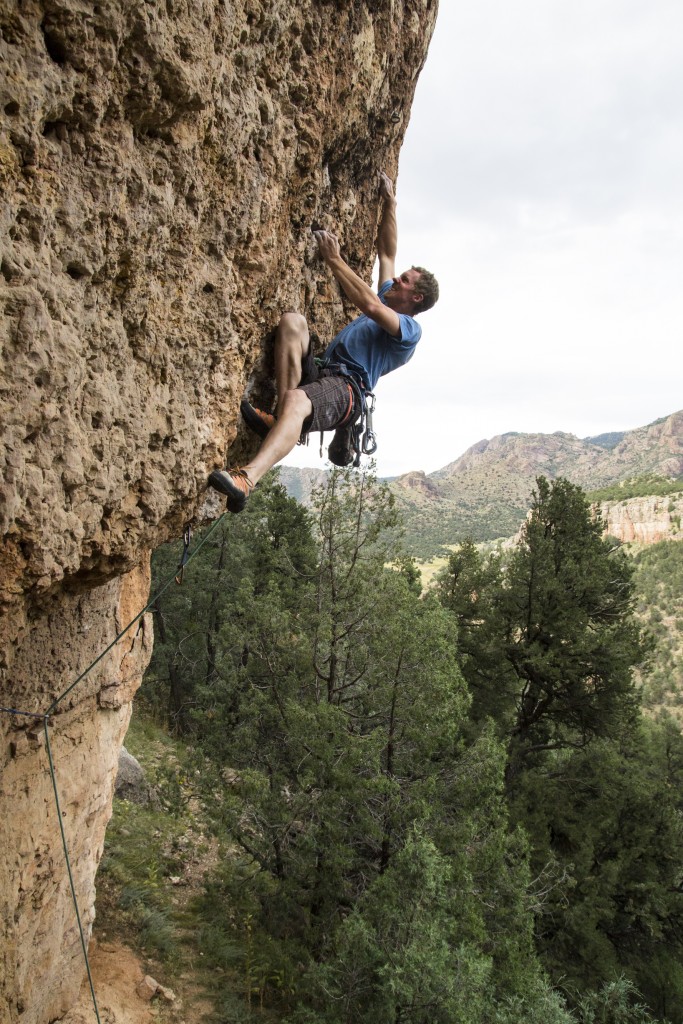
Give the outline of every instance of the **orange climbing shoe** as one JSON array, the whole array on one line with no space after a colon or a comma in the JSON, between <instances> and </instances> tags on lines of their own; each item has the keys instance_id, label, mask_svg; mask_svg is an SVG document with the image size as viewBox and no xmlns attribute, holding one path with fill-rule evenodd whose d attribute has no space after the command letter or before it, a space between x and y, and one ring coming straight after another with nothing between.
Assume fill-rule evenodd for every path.
<instances>
[{"instance_id":1,"label":"orange climbing shoe","mask_svg":"<svg viewBox=\"0 0 683 1024\"><path fill-rule=\"evenodd\" d=\"M240 407L241 414L248 427L262 438L265 438L275 423L275 417L271 414L265 412L253 406L246 399L242 399Z\"/></svg>"},{"instance_id":2,"label":"orange climbing shoe","mask_svg":"<svg viewBox=\"0 0 683 1024\"><path fill-rule=\"evenodd\" d=\"M227 496L227 507L230 512L237 513L242 511L254 486L244 470L239 468L225 471L216 470L210 474L208 482L215 489Z\"/></svg>"}]
</instances>

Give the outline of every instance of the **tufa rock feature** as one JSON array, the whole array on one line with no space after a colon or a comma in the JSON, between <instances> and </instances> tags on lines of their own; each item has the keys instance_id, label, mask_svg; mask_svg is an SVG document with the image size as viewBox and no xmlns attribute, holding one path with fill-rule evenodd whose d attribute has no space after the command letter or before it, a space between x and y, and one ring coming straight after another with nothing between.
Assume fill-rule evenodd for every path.
<instances>
[{"instance_id":1,"label":"tufa rock feature","mask_svg":"<svg viewBox=\"0 0 683 1024\"><path fill-rule=\"evenodd\" d=\"M268 347L281 312L303 311L322 340L331 336L347 315L337 287L318 260L309 229L314 221L337 229L351 264L368 274L373 254L379 168L394 175L413 92L435 21L437 0L359 0L350 5L321 0L153 0L141 5L112 0L93 5L65 0L0 0L0 462L0 704L42 714L147 601L149 552L197 516L204 500L207 474L236 449L238 402L247 385L266 380ZM0 1020L36 1024L58 1019L76 998L83 968L53 808L45 753L35 721L0 714ZM94 881L130 704L151 651L151 626L145 617L57 707L49 726L82 916L89 934L94 914Z\"/></svg>"}]
</instances>

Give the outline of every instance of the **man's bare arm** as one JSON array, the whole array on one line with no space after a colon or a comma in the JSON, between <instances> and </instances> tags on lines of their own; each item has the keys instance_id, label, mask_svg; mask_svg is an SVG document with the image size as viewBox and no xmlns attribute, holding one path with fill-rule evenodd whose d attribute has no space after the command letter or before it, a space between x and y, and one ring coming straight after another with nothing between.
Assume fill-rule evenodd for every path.
<instances>
[{"instance_id":1,"label":"man's bare arm","mask_svg":"<svg viewBox=\"0 0 683 1024\"><path fill-rule=\"evenodd\" d=\"M328 231L315 231L314 235L318 244L319 252L347 297L360 311L368 316L393 337L398 337L400 333L400 322L398 314L383 303L376 294L346 263L341 256L337 237Z\"/></svg>"},{"instance_id":2,"label":"man's bare arm","mask_svg":"<svg viewBox=\"0 0 683 1024\"><path fill-rule=\"evenodd\" d=\"M384 172L380 172L380 193L383 204L382 213L377 235L377 248L379 260L379 278L378 287L395 276L395 262L397 247L396 201L394 193L393 182Z\"/></svg>"}]
</instances>

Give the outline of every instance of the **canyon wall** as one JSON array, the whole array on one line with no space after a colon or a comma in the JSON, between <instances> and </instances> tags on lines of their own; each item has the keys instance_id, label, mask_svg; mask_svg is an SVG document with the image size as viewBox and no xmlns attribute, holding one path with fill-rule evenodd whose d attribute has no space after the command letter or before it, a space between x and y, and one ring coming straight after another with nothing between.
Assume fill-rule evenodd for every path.
<instances>
[{"instance_id":1,"label":"canyon wall","mask_svg":"<svg viewBox=\"0 0 683 1024\"><path fill-rule=\"evenodd\" d=\"M148 599L150 550L182 532L183 523L206 516L206 474L239 454L247 442L238 434L237 409L244 388L268 395L270 343L281 311L302 311L321 338L329 338L349 314L309 234L313 222L338 231L347 260L366 277L372 265L380 168L394 175L416 82L436 18L436 0L153 0L132 4L122 0L0 0L0 400L1 406L0 705L42 715ZM60 1017L78 992L83 964L56 820L41 720L0 713L0 1021L40 1024ZM110 809L114 771L133 696L151 651L151 624L144 618L58 705L48 727L83 922L89 934L94 912L94 879Z\"/></svg>"},{"instance_id":2,"label":"canyon wall","mask_svg":"<svg viewBox=\"0 0 683 1024\"><path fill-rule=\"evenodd\" d=\"M683 496L679 493L666 496L635 497L621 500L602 501L598 505L605 527L605 533L625 543L634 543L647 545L666 540L683 540L683 531L681 527L681 519L683 515Z\"/></svg>"}]
</instances>

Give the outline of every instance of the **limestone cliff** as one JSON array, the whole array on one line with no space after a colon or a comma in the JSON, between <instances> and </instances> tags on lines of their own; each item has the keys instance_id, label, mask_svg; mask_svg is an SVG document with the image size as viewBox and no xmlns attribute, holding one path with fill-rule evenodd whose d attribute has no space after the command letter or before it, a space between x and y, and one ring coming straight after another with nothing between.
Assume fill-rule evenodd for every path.
<instances>
[{"instance_id":1,"label":"limestone cliff","mask_svg":"<svg viewBox=\"0 0 683 1024\"><path fill-rule=\"evenodd\" d=\"M683 540L683 531L681 527L681 518L683 514L683 496L679 493L668 496L633 497L627 499L601 502L596 506L600 511L605 527L606 533L625 543L635 543L645 545L653 544L665 540Z\"/></svg>"},{"instance_id":2,"label":"limestone cliff","mask_svg":"<svg viewBox=\"0 0 683 1024\"><path fill-rule=\"evenodd\" d=\"M237 445L237 401L245 388L266 378L269 346L279 314L288 308L304 312L321 337L329 336L345 316L338 290L316 258L309 230L314 221L337 228L348 260L364 274L370 269L376 223L378 170L394 174L414 88L436 17L436 0L151 0L135 4L117 0L0 0L0 256L2 445L0 596L3 611L0 704L41 714L146 601L150 551L197 515L204 499L206 475ZM82 964L50 791L40 723L0 713L0 911L0 1020L53 1021L70 1004L80 984ZM109 809L117 754L127 725L132 697L150 653L151 629L146 621L99 664L59 707L50 728L77 888L86 926L93 917L94 877Z\"/></svg>"},{"instance_id":3,"label":"limestone cliff","mask_svg":"<svg viewBox=\"0 0 683 1024\"><path fill-rule=\"evenodd\" d=\"M683 541L683 530L681 524L683 513L683 495L675 493L667 496L653 496L635 497L591 503L591 513L600 515L604 528L604 536L614 538L622 543L646 546L664 541ZM500 542L502 550L510 550L520 543L524 523L516 533Z\"/></svg>"}]
</instances>

